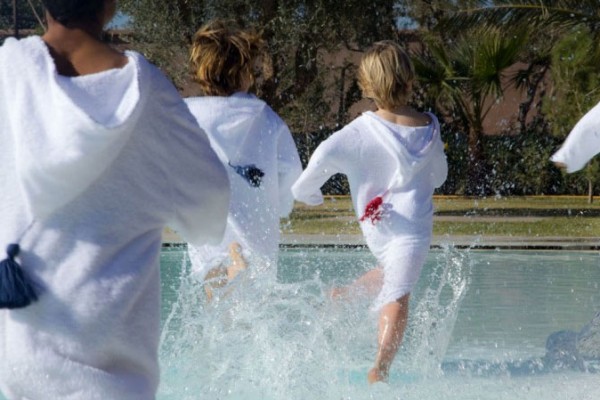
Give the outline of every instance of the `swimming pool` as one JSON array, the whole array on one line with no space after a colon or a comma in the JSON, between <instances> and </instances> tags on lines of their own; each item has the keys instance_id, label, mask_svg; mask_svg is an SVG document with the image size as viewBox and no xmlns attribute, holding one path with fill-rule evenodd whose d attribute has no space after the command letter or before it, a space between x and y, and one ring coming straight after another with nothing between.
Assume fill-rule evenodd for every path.
<instances>
[{"instance_id":1,"label":"swimming pool","mask_svg":"<svg viewBox=\"0 0 600 400\"><path fill-rule=\"evenodd\" d=\"M594 252L525 251L521 252L456 250L450 247L430 254L419 284L412 297L411 316L404 343L393 366L389 384L367 385L365 379L376 349L376 315L369 311L369 299L358 298L350 302L332 302L324 294L332 284L348 282L373 264L373 258L362 249L300 249L283 251L278 272L257 272L261 279L240 279L220 301L207 305L203 300L201 287L179 271L186 269L181 250L164 251L162 256L164 299L164 331L161 349L162 377L159 399L333 399L545 399L597 399L600 377L595 360L585 360L583 366L549 361L545 345L549 334L563 330L579 331L600 309L600 256Z\"/></svg>"},{"instance_id":2,"label":"swimming pool","mask_svg":"<svg viewBox=\"0 0 600 400\"><path fill-rule=\"evenodd\" d=\"M372 265L374 260L366 251L359 249L303 249L282 251L279 271L258 271L259 279L240 279L220 301L207 306L198 284L186 274L185 252L179 249L163 250L161 261L163 280L163 335L161 348L162 380L158 400L210 399L265 400L444 399L513 400L598 399L600 384L597 361L586 359L584 367L547 362L545 343L551 333L563 330L579 331L600 309L600 255L596 252L536 251L468 251L449 248L431 252L411 304L411 318L403 346L393 366L389 384L366 385L365 376L374 356L376 316L368 310L369 299L357 299L351 302L331 302L324 294L334 283L346 283Z\"/></svg>"}]
</instances>

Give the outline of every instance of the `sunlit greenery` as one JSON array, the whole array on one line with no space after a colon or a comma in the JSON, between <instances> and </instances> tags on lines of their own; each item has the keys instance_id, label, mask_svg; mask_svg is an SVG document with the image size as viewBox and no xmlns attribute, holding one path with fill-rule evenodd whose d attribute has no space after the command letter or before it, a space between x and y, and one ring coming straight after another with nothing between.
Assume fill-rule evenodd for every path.
<instances>
[{"instance_id":1,"label":"sunlit greenery","mask_svg":"<svg viewBox=\"0 0 600 400\"><path fill-rule=\"evenodd\" d=\"M166 70L180 87L190 80L186 62L191 37L202 24L213 18L221 18L233 21L241 26L262 32L268 43L269 51L264 63L264 76L256 90L277 112L283 116L294 132L301 133L311 132L330 121L345 123L347 110L356 100L354 80L354 62L348 59L355 53L359 53L374 41L396 37L395 23L397 12L394 0L379 0L366 2L355 0L341 2L333 0L315 2L298 0L288 1L266 0L261 1L239 0L166 1L154 0L121 0L120 4L123 11L130 15L133 23L135 45L144 51L147 56ZM342 50L346 51L344 56L336 58L331 56Z\"/></svg>"},{"instance_id":2,"label":"sunlit greenery","mask_svg":"<svg viewBox=\"0 0 600 400\"><path fill-rule=\"evenodd\" d=\"M447 182L436 194L477 195L589 194L589 200L599 193L600 163L594 161L580 174L564 175L548 161L578 119L600 99L600 8L597 0L377 0L373 1L241 0L119 0L118 5L132 23L119 45L140 51L169 75L185 96L199 94L189 78L188 53L191 37L204 22L216 17L229 19L244 27L260 30L267 41L270 52L263 66L265 75L256 90L290 126L305 163L320 142L368 106L367 102L356 104L360 97L355 78L356 66L362 52L375 40L394 39L407 47L420 73L412 104L420 109L433 111L442 120L442 138L446 142L449 173ZM39 11L41 0L18 0L21 28L40 26L30 5ZM497 103L504 103L503 131L487 132L485 126L495 109L490 107ZM12 22L12 0L0 0L0 28L9 34ZM328 194L348 194L348 184L338 177L328 183L325 189ZM513 97L504 104L508 89Z\"/></svg>"},{"instance_id":3,"label":"sunlit greenery","mask_svg":"<svg viewBox=\"0 0 600 400\"><path fill-rule=\"evenodd\" d=\"M467 137L468 160L466 194L471 195L485 194L489 191L486 187L487 175L483 139L484 131L483 124L496 101L501 99L504 89L512 82L505 78L505 71L517 62L527 43L528 36L526 31L516 32L512 35L506 35L499 30L465 31L449 41L441 36L427 36L425 50L414 59L422 90L424 103L433 105L445 114L455 115Z\"/></svg>"}]
</instances>

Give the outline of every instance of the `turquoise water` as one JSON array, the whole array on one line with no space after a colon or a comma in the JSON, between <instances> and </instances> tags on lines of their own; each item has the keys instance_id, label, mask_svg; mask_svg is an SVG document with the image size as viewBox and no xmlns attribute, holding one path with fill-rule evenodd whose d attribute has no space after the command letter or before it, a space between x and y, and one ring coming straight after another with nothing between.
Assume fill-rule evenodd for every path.
<instances>
[{"instance_id":1,"label":"turquoise water","mask_svg":"<svg viewBox=\"0 0 600 400\"><path fill-rule=\"evenodd\" d=\"M376 349L376 315L369 310L369 298L357 298L347 302L332 302L325 294L333 285L347 283L372 267L374 260L365 250L302 249L282 251L278 272L253 266L211 304L205 302L201 286L189 276L185 252L177 249L163 251L161 262L163 278L163 334L161 345L162 382L157 399L311 400L398 399L549 400L562 399L595 400L599 398L600 374L589 372L597 363L586 364L587 371L567 366L545 364L545 343L549 334L561 330L579 331L600 309L600 254L558 251L539 252L479 251L456 250L450 247L430 254L418 286L412 296L410 320L403 345L392 368L389 384L366 385L365 375L371 365Z\"/></svg>"},{"instance_id":2,"label":"turquoise water","mask_svg":"<svg viewBox=\"0 0 600 400\"><path fill-rule=\"evenodd\" d=\"M403 346L393 366L389 384L366 385L365 375L376 352L376 315L369 310L369 298L357 298L349 302L333 302L324 294L332 285L347 283L372 266L374 259L364 250L301 249L283 251L278 271L250 271L214 304L205 304L200 285L179 271L187 269L180 251L163 252L164 294L164 333L161 349L163 376L158 399L330 399L334 400L371 399L599 399L600 375L564 365L545 364L545 343L549 334L561 330L580 330L600 308L600 257L597 253L547 252L467 251L448 248L430 254L419 284L412 297L410 321Z\"/></svg>"}]
</instances>

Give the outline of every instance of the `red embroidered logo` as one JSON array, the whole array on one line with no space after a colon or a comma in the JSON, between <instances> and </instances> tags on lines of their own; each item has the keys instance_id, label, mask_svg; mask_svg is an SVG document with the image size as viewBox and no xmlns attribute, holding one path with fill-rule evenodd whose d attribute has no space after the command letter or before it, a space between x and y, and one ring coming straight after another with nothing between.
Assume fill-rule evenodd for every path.
<instances>
[{"instance_id":1,"label":"red embroidered logo","mask_svg":"<svg viewBox=\"0 0 600 400\"><path fill-rule=\"evenodd\" d=\"M383 196L378 196L374 198L366 205L364 214L360 219L361 222L367 219L370 219L372 224L375 225L377 221L380 221L382 217L384 211L382 206L383 204Z\"/></svg>"}]
</instances>

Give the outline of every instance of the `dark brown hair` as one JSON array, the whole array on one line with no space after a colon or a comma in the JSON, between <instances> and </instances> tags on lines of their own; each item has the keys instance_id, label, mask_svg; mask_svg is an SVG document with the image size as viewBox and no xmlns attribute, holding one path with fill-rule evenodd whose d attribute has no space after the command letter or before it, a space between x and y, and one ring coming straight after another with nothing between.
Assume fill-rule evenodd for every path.
<instances>
[{"instance_id":1,"label":"dark brown hair","mask_svg":"<svg viewBox=\"0 0 600 400\"><path fill-rule=\"evenodd\" d=\"M69 23L85 21L95 21L104 9L105 3L106 0L42 0L43 3L46 9L52 17L62 25L68 25Z\"/></svg>"},{"instance_id":2,"label":"dark brown hair","mask_svg":"<svg viewBox=\"0 0 600 400\"><path fill-rule=\"evenodd\" d=\"M245 82L253 85L255 78L253 69L257 60L264 52L264 43L257 33L240 29L230 22L219 20L213 20L198 30L194 36L191 48L190 60L194 73L195 80L199 83L203 91L207 95L228 96L240 90Z\"/></svg>"}]
</instances>

